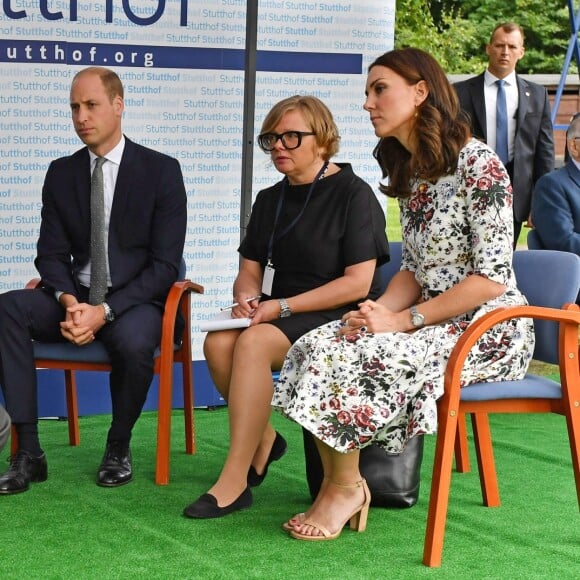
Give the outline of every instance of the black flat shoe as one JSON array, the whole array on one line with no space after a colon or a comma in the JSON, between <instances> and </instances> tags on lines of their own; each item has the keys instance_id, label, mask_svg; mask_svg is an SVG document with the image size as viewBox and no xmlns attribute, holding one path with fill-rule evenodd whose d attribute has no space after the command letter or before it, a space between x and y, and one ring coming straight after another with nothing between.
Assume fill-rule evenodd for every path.
<instances>
[{"instance_id":1,"label":"black flat shoe","mask_svg":"<svg viewBox=\"0 0 580 580\"><path fill-rule=\"evenodd\" d=\"M247 478L247 482L250 487L255 487L261 485L267 474L269 465L274 461L278 460L287 452L287 443L283 436L276 432L276 436L266 463L263 474L258 474L253 466L250 466Z\"/></svg>"},{"instance_id":2,"label":"black flat shoe","mask_svg":"<svg viewBox=\"0 0 580 580\"><path fill-rule=\"evenodd\" d=\"M202 495L198 499L183 510L183 515L190 518L204 519L219 518L240 510L248 508L252 505L253 501L251 490L248 486L237 499L227 506L219 507L217 503L217 499L212 495L208 493Z\"/></svg>"},{"instance_id":3,"label":"black flat shoe","mask_svg":"<svg viewBox=\"0 0 580 580\"><path fill-rule=\"evenodd\" d=\"M41 482L46 481L48 473L46 457L43 453L39 458L34 456L28 452L23 450L19 450L10 458L10 468L0 478L0 495L7 495L20 493L28 490L30 482Z\"/></svg>"},{"instance_id":4,"label":"black flat shoe","mask_svg":"<svg viewBox=\"0 0 580 580\"><path fill-rule=\"evenodd\" d=\"M132 479L131 453L128 443L115 442L107 442L105 452L97 473L97 485L104 487L117 487L129 483Z\"/></svg>"}]
</instances>

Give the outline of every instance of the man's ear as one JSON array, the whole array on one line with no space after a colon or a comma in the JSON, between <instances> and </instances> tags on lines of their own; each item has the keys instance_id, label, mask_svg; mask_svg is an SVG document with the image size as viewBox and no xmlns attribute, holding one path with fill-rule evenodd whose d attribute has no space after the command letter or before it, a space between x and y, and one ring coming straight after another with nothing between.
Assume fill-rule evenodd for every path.
<instances>
[{"instance_id":1,"label":"man's ear","mask_svg":"<svg viewBox=\"0 0 580 580\"><path fill-rule=\"evenodd\" d=\"M118 95L114 97L113 103L116 113L120 116L122 115L124 108L124 102L123 98L119 95Z\"/></svg>"}]
</instances>

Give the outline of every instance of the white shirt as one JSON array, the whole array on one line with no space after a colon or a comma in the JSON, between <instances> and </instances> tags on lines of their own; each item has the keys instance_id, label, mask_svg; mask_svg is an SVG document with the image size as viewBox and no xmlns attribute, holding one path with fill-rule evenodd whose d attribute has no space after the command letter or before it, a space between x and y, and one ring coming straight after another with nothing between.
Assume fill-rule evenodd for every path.
<instances>
[{"instance_id":1,"label":"white shirt","mask_svg":"<svg viewBox=\"0 0 580 580\"><path fill-rule=\"evenodd\" d=\"M108 242L109 226L114 194L119 168L125 145L125 139L123 135L117 146L107 153L104 157L107 161L102 165L104 186L105 235L106 262L107 268L107 285L111 287L111 279L109 267L108 252ZM90 287L90 259L83 269L79 271L78 276L80 283L86 287ZM97 156L89 150L91 172L91 176L96 164Z\"/></svg>"},{"instance_id":2,"label":"white shirt","mask_svg":"<svg viewBox=\"0 0 580 580\"><path fill-rule=\"evenodd\" d=\"M495 150L496 148L496 127L497 95L498 87L495 83L499 79L486 70L484 76L484 94L486 114L486 118L487 144ZM509 159L512 160L514 156L514 146L516 127L516 121L519 97L515 71L503 79L505 82L504 87L506 95L506 101L508 121L508 145Z\"/></svg>"}]
</instances>

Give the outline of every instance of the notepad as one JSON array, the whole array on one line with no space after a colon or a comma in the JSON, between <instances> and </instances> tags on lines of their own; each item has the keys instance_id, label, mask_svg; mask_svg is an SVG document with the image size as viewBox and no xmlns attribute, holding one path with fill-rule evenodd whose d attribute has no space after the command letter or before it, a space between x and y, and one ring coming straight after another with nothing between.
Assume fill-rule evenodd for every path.
<instances>
[{"instance_id":1,"label":"notepad","mask_svg":"<svg viewBox=\"0 0 580 580\"><path fill-rule=\"evenodd\" d=\"M221 311L212 318L201 322L200 325L200 330L206 332L230 329L250 327L251 319L249 318L231 318L231 310L227 310Z\"/></svg>"}]
</instances>

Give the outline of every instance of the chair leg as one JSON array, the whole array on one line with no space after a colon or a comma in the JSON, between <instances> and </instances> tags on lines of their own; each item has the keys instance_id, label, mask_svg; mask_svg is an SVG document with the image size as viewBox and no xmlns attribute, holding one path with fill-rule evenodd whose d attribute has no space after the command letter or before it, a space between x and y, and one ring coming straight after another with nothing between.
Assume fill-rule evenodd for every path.
<instances>
[{"instance_id":1,"label":"chair leg","mask_svg":"<svg viewBox=\"0 0 580 580\"><path fill-rule=\"evenodd\" d=\"M455 443L455 458L456 470L457 472L466 473L470 471L470 467L466 419L465 413L460 413L458 418L457 433Z\"/></svg>"},{"instance_id":2,"label":"chair leg","mask_svg":"<svg viewBox=\"0 0 580 580\"><path fill-rule=\"evenodd\" d=\"M185 431L185 443L186 453L190 455L196 453L195 427L194 408L194 392L193 381L192 362L182 361L182 371L184 411Z\"/></svg>"},{"instance_id":3,"label":"chair leg","mask_svg":"<svg viewBox=\"0 0 580 580\"><path fill-rule=\"evenodd\" d=\"M169 481L170 444L171 424L172 388L173 356L162 357L160 361L159 378L158 422L157 437L156 470L155 481L157 485L167 485Z\"/></svg>"},{"instance_id":4,"label":"chair leg","mask_svg":"<svg viewBox=\"0 0 580 580\"><path fill-rule=\"evenodd\" d=\"M481 488L484 505L488 507L499 507L500 502L491 435L487 413L473 413L471 417L472 421L474 440L479 470Z\"/></svg>"},{"instance_id":5,"label":"chair leg","mask_svg":"<svg viewBox=\"0 0 580 580\"><path fill-rule=\"evenodd\" d=\"M68 420L69 442L70 446L78 446L80 443L80 434L78 412L78 403L75 371L71 370L65 370L65 384Z\"/></svg>"},{"instance_id":6,"label":"chair leg","mask_svg":"<svg viewBox=\"0 0 580 580\"><path fill-rule=\"evenodd\" d=\"M426 530L423 558L423 564L432 567L439 567L441 563L450 489L455 441L458 425L458 417L455 411L444 410L440 408L439 421L434 461Z\"/></svg>"},{"instance_id":7,"label":"chair leg","mask_svg":"<svg viewBox=\"0 0 580 580\"><path fill-rule=\"evenodd\" d=\"M580 407L576 401L575 405L570 402L566 410L566 420L570 446L572 459L572 463L576 487L578 503L580 509Z\"/></svg>"}]
</instances>

